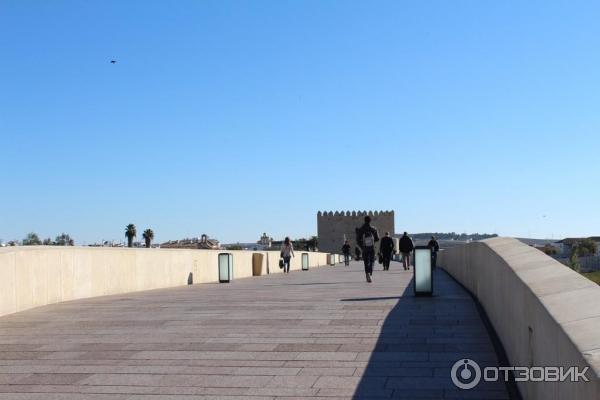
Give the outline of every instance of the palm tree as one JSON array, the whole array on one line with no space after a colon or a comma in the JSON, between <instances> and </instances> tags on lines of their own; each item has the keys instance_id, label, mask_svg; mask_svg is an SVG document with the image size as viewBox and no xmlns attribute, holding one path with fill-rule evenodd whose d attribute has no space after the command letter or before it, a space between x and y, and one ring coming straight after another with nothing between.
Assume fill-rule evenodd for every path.
<instances>
[{"instance_id":1,"label":"palm tree","mask_svg":"<svg viewBox=\"0 0 600 400\"><path fill-rule=\"evenodd\" d=\"M127 236L128 243L128 247L132 247L133 242L133 238L136 237L137 233L136 228L134 224L129 224L126 226L125 233L126 238Z\"/></svg>"},{"instance_id":2,"label":"palm tree","mask_svg":"<svg viewBox=\"0 0 600 400\"><path fill-rule=\"evenodd\" d=\"M143 233L143 237L145 241L145 244L146 248L150 248L151 244L151 242L154 238L154 234L152 230L153 229L146 229Z\"/></svg>"}]
</instances>

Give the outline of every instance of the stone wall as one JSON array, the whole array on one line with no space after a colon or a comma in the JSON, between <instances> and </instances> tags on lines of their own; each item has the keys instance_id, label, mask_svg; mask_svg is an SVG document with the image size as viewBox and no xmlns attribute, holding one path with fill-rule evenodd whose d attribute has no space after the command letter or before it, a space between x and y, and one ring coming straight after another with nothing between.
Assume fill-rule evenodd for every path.
<instances>
[{"instance_id":1,"label":"stone wall","mask_svg":"<svg viewBox=\"0 0 600 400\"><path fill-rule=\"evenodd\" d=\"M28 246L4 248L0 249L0 316L40 306L69 300L186 285L191 274L194 283L218 282L218 254L223 253L233 253L233 275L234 279L252 276L252 254L263 254L262 273L266 274L268 264L270 273L282 273L278 266L279 251L230 251L208 250L112 248L83 247ZM327 253L308 252L310 267L323 266L327 264ZM291 270L301 270L301 251L297 251L291 263Z\"/></svg>"},{"instance_id":2,"label":"stone wall","mask_svg":"<svg viewBox=\"0 0 600 400\"><path fill-rule=\"evenodd\" d=\"M517 382L523 399L600 399L600 287L596 284L536 249L511 238L495 238L459 246L443 251L439 254L438 263L477 297L500 339L512 366L568 367L575 366L582 368L589 367L587 375L591 382Z\"/></svg>"},{"instance_id":3,"label":"stone wall","mask_svg":"<svg viewBox=\"0 0 600 400\"><path fill-rule=\"evenodd\" d=\"M395 232L394 227L394 211L359 211L323 212L319 211L317 214L317 219L319 250L330 253L340 253L345 238L349 240L353 250L356 244L356 238L355 229L364 223L364 216L369 215L372 219L372 225L376 227L381 237L382 237L387 230L392 236Z\"/></svg>"}]
</instances>

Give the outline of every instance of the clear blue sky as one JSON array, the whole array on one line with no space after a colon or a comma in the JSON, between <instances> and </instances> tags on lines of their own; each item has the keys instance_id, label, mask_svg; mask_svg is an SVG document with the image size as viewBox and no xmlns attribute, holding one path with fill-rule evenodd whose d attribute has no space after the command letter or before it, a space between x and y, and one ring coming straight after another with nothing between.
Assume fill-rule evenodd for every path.
<instances>
[{"instance_id":1,"label":"clear blue sky","mask_svg":"<svg viewBox=\"0 0 600 400\"><path fill-rule=\"evenodd\" d=\"M122 238L126 223L153 228L159 241L207 233L225 242L257 240L264 231L276 237L315 234L317 210L396 210L396 231L474 231L520 236L600 235L600 158L600 3L596 1L221 1L55 1L1 0L0 5L0 128L1 152L0 239L21 239L32 230L45 237L68 231L79 243Z\"/></svg>"}]
</instances>

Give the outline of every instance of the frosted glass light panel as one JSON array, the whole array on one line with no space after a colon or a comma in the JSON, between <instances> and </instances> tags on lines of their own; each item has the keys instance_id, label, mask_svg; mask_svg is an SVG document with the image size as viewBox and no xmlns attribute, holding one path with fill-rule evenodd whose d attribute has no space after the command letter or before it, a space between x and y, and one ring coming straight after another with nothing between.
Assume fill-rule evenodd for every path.
<instances>
[{"instance_id":1,"label":"frosted glass light panel","mask_svg":"<svg viewBox=\"0 0 600 400\"><path fill-rule=\"evenodd\" d=\"M415 295L432 295L432 283L431 250L425 246L416 246L414 254L414 287Z\"/></svg>"},{"instance_id":2,"label":"frosted glass light panel","mask_svg":"<svg viewBox=\"0 0 600 400\"><path fill-rule=\"evenodd\" d=\"M219 280L219 282L223 283L230 282L233 278L233 255L230 253L220 253L218 256Z\"/></svg>"},{"instance_id":3,"label":"frosted glass light panel","mask_svg":"<svg viewBox=\"0 0 600 400\"><path fill-rule=\"evenodd\" d=\"M302 253L301 259L302 265L302 270L308 270L309 268L309 257L308 253Z\"/></svg>"}]
</instances>

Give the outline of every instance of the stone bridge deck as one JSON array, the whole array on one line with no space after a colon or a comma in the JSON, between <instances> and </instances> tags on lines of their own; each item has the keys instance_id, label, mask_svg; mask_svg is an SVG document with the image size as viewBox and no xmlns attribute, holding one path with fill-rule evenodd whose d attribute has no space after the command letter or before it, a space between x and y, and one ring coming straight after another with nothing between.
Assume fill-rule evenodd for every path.
<instances>
[{"instance_id":1,"label":"stone bridge deck","mask_svg":"<svg viewBox=\"0 0 600 400\"><path fill-rule=\"evenodd\" d=\"M359 263L353 263L350 267L338 266L238 280L228 284L207 284L74 301L42 307L0 318L0 399L179 399L202 398L251 399L334 398L508 398L504 385L486 383L466 392L455 388L450 379L450 368L457 359L469 357L484 365L497 365L497 359L488 333L470 296L442 271L436 271L434 298L413 298L410 287L412 272L402 271L398 263L392 263L391 271L384 272L377 267L372 284L366 284Z\"/></svg>"}]
</instances>

